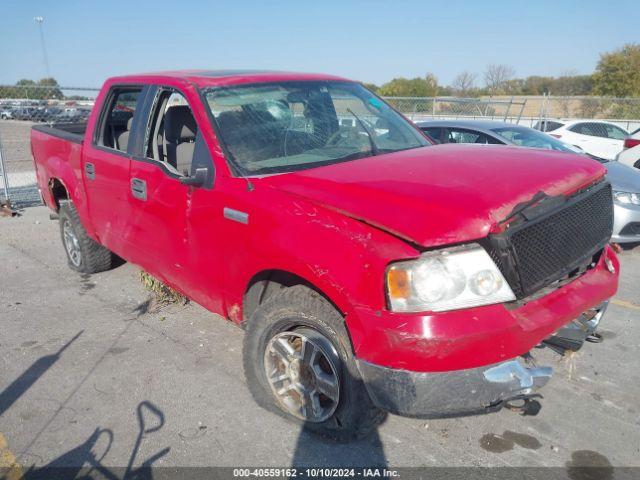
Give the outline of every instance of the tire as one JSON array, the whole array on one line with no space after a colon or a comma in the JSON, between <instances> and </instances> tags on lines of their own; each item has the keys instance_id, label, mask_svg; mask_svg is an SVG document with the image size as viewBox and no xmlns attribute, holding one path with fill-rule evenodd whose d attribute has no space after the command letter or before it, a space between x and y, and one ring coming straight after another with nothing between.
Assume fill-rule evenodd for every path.
<instances>
[{"instance_id":1,"label":"tire","mask_svg":"<svg viewBox=\"0 0 640 480\"><path fill-rule=\"evenodd\" d=\"M79 272L90 274L108 270L112 267L115 256L107 249L93 240L87 234L80 221L77 211L72 203L68 201L61 201L59 211L59 222L62 242L67 256L68 264L70 268Z\"/></svg>"},{"instance_id":2,"label":"tire","mask_svg":"<svg viewBox=\"0 0 640 480\"><path fill-rule=\"evenodd\" d=\"M340 313L320 294L304 286L293 286L282 291L259 306L247 322L243 350L244 371L249 389L257 403L262 407L304 426L304 430L341 442L347 442L366 436L384 419L386 414L373 405L359 374L344 321ZM290 345L295 345L297 337L306 338L309 344L315 345L317 353L311 356L318 360L311 370L322 370L320 378L329 378L335 373L338 395L332 395L335 401L321 393L313 379L315 398L313 411L319 410L323 413L313 418L295 413L286 404L293 397L300 396L291 387L291 375L273 388L267 374L267 365L274 373L270 377L281 376L282 370L291 372L293 362L273 362L274 355L271 347L278 341L289 341L296 337ZM280 385L289 386L290 397L279 399L275 392ZM299 372L311 371L303 364Z\"/></svg>"},{"instance_id":3,"label":"tire","mask_svg":"<svg viewBox=\"0 0 640 480\"><path fill-rule=\"evenodd\" d=\"M634 167L638 169L640 169L640 160L639 160L635 162Z\"/></svg>"}]
</instances>

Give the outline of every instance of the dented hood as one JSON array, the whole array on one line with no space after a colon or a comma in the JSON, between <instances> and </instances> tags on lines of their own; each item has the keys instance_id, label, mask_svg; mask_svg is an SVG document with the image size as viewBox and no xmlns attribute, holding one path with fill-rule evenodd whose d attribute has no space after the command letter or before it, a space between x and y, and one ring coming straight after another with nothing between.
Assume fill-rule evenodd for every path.
<instances>
[{"instance_id":1,"label":"dented hood","mask_svg":"<svg viewBox=\"0 0 640 480\"><path fill-rule=\"evenodd\" d=\"M553 151L504 146L441 145L387 154L281 175L264 178L264 182L274 187L370 224L425 247L469 241L484 237L520 203L529 202L538 191L553 196L570 194L604 176L605 170L598 162L576 155Z\"/></svg>"}]
</instances>

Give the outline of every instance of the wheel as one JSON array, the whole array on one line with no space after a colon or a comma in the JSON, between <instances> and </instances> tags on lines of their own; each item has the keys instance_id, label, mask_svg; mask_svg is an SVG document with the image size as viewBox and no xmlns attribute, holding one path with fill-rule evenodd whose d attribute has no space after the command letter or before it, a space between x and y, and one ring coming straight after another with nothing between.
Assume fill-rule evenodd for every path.
<instances>
[{"instance_id":1,"label":"wheel","mask_svg":"<svg viewBox=\"0 0 640 480\"><path fill-rule=\"evenodd\" d=\"M640 169L640 160L639 160L635 162L634 167L638 169Z\"/></svg>"},{"instance_id":2,"label":"wheel","mask_svg":"<svg viewBox=\"0 0 640 480\"><path fill-rule=\"evenodd\" d=\"M95 273L107 270L111 268L115 256L107 249L90 238L86 232L80 221L77 211L72 203L68 201L65 201L60 203L59 214L59 220L62 242L66 252L69 266L74 270L84 273Z\"/></svg>"},{"instance_id":3,"label":"wheel","mask_svg":"<svg viewBox=\"0 0 640 480\"><path fill-rule=\"evenodd\" d=\"M247 323L243 351L244 369L249 389L259 405L303 425L308 431L339 441L350 441L368 435L384 418L385 414L374 406L359 375L342 315L328 301L316 292L304 286L294 286L284 290L259 306Z\"/></svg>"}]
</instances>

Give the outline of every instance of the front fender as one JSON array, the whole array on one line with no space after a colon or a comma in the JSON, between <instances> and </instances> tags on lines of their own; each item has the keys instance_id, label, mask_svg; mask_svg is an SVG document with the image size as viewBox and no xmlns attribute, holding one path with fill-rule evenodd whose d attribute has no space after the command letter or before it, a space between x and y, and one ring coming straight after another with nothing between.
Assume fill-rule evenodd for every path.
<instances>
[{"instance_id":1,"label":"front fender","mask_svg":"<svg viewBox=\"0 0 640 480\"><path fill-rule=\"evenodd\" d=\"M360 329L355 311L358 306L381 310L385 308L384 274L390 261L418 256L419 252L407 243L381 230L303 199L295 198L271 188L263 189L256 188L256 203L252 203L248 234L243 235L247 242L242 255L229 273L229 277L237 276L238 280L229 294L228 310L231 318L237 321L243 317L237 306L242 304L242 299L252 279L259 273L271 270L277 270L291 273L303 279L325 295L344 315L350 332Z\"/></svg>"}]
</instances>

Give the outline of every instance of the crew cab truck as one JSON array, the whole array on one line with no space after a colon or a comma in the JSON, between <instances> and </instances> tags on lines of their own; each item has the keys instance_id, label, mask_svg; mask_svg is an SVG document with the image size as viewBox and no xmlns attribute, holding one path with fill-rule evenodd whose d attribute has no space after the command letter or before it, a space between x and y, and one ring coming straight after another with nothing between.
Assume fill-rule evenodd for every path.
<instances>
[{"instance_id":1,"label":"crew cab truck","mask_svg":"<svg viewBox=\"0 0 640 480\"><path fill-rule=\"evenodd\" d=\"M58 213L63 244L72 270L89 273L111 269L116 256L136 264L197 303L245 328L244 369L250 391L261 406L302 423L312 431L344 441L367 433L388 412L415 417L437 417L489 412L528 398L552 376L551 368L533 365L530 351L540 345L576 350L594 332L618 283L619 263L609 244L612 226L612 200L604 169L598 162L559 152L505 147L458 145L432 147L428 138L390 106L356 82L326 75L247 71L188 71L125 76L107 80L85 125L34 125L31 140L39 187L46 204Z\"/></svg>"}]
</instances>

